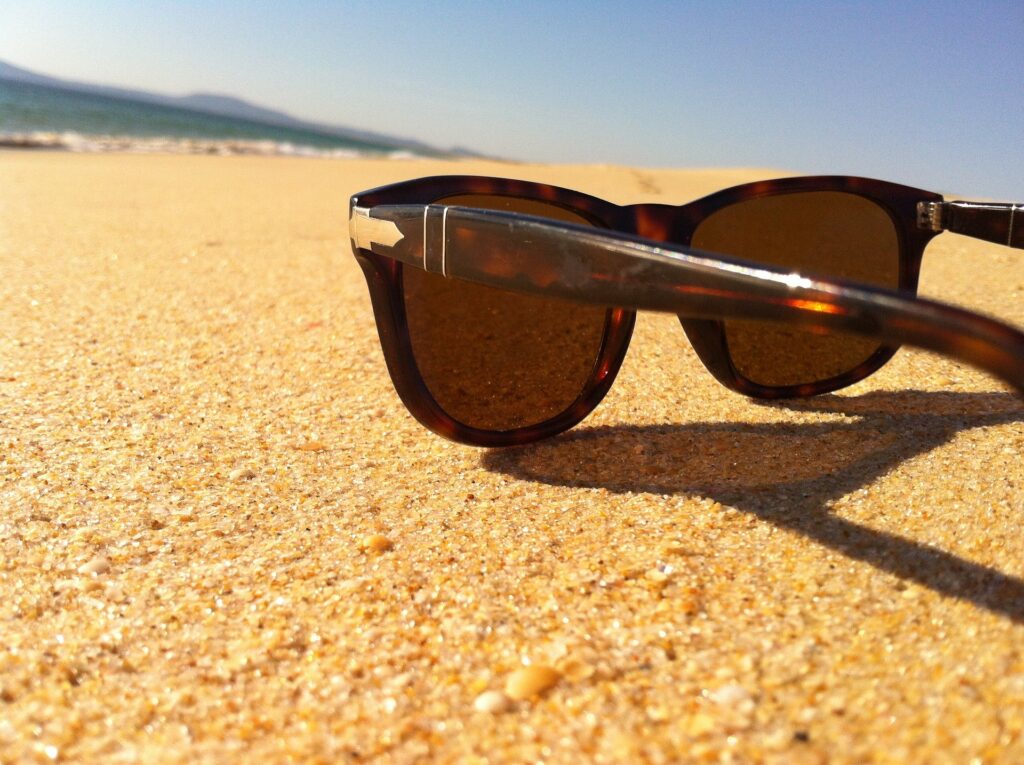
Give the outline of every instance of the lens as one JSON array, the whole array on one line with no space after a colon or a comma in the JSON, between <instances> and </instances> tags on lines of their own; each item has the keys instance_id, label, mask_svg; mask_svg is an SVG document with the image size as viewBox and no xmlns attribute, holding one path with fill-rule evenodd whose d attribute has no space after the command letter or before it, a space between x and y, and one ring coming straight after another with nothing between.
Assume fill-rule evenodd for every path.
<instances>
[{"instance_id":1,"label":"lens","mask_svg":"<svg viewBox=\"0 0 1024 765\"><path fill-rule=\"evenodd\" d=\"M810 275L848 279L891 288L900 287L900 241L894 222L883 208L866 198L843 192L822 191L784 194L742 201L713 213L698 226L691 241L695 247ZM789 386L820 382L850 372L872 356L880 346L877 342L842 333L822 333L775 323L732 320L724 322L728 348L734 367L744 378L764 386Z\"/></svg>"},{"instance_id":2,"label":"lens","mask_svg":"<svg viewBox=\"0 0 1024 765\"><path fill-rule=\"evenodd\" d=\"M609 309L509 292L405 266L403 273L405 309L413 353L423 380L438 405L453 419L480 430L501 431L533 426L567 411L582 393L597 363L604 336ZM462 195L441 199L438 203L529 214L579 224L592 225L578 214L548 203L491 195Z\"/></svg>"}]
</instances>

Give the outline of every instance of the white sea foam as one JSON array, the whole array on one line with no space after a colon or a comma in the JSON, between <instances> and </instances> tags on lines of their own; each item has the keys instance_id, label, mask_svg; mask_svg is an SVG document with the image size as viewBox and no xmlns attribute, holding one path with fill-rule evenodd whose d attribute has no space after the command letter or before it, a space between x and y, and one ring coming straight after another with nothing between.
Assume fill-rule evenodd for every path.
<instances>
[{"instance_id":1,"label":"white sea foam","mask_svg":"<svg viewBox=\"0 0 1024 765\"><path fill-rule=\"evenodd\" d=\"M322 148L268 140L218 139L103 135L85 135L75 132L38 132L0 134L0 149L41 149L91 153L117 152L155 154L198 154L228 156L275 156L320 157L344 159L367 157L398 159L411 159L420 156L413 152L402 150L387 152L361 151L343 148Z\"/></svg>"}]
</instances>

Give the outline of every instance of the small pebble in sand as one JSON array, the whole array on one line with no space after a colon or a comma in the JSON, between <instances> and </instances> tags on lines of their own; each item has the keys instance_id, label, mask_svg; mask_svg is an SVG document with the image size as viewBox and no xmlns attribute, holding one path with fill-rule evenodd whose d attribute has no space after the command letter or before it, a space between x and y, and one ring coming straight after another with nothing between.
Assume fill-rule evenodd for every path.
<instances>
[{"instance_id":1,"label":"small pebble in sand","mask_svg":"<svg viewBox=\"0 0 1024 765\"><path fill-rule=\"evenodd\" d=\"M560 673L552 667L541 665L532 665L518 670L510 675L505 684L505 693L512 699L524 699L539 695L557 683L561 677Z\"/></svg>"},{"instance_id":2,"label":"small pebble in sand","mask_svg":"<svg viewBox=\"0 0 1024 765\"><path fill-rule=\"evenodd\" d=\"M230 480L236 481L239 480L251 480L257 475L252 469L246 468L239 468L232 471L229 475Z\"/></svg>"},{"instance_id":3,"label":"small pebble in sand","mask_svg":"<svg viewBox=\"0 0 1024 765\"><path fill-rule=\"evenodd\" d=\"M488 713L497 714L507 711L511 706L511 700L508 695L500 691L490 690L482 693L475 699L473 707L476 711Z\"/></svg>"},{"instance_id":4,"label":"small pebble in sand","mask_svg":"<svg viewBox=\"0 0 1024 765\"><path fill-rule=\"evenodd\" d=\"M110 569L110 562L105 556L99 555L82 565L77 569L78 573L85 575L102 574Z\"/></svg>"},{"instance_id":5,"label":"small pebble in sand","mask_svg":"<svg viewBox=\"0 0 1024 765\"><path fill-rule=\"evenodd\" d=\"M755 702L748 690L739 684L728 684L708 693L708 698L721 708L731 710L736 714L742 717L747 717L752 713L755 707Z\"/></svg>"},{"instance_id":6,"label":"small pebble in sand","mask_svg":"<svg viewBox=\"0 0 1024 765\"><path fill-rule=\"evenodd\" d=\"M360 542L360 548L366 551L377 552L384 552L393 549L393 543L385 536L378 534L365 536Z\"/></svg>"},{"instance_id":7,"label":"small pebble in sand","mask_svg":"<svg viewBox=\"0 0 1024 765\"><path fill-rule=\"evenodd\" d=\"M708 693L708 697L716 703L725 706L733 706L747 702L751 700L750 694L743 686L736 684L728 684Z\"/></svg>"},{"instance_id":8,"label":"small pebble in sand","mask_svg":"<svg viewBox=\"0 0 1024 765\"><path fill-rule=\"evenodd\" d=\"M669 574L658 568L653 568L645 572L644 577L650 582L654 584L665 584L669 578Z\"/></svg>"}]
</instances>

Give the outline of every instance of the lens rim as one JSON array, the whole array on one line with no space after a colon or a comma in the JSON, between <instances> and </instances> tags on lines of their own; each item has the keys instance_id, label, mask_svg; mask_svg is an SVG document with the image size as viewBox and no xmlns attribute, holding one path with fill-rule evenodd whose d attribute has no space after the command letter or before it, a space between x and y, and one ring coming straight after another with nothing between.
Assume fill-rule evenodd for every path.
<instances>
[{"instance_id":1,"label":"lens rim","mask_svg":"<svg viewBox=\"0 0 1024 765\"><path fill-rule=\"evenodd\" d=\"M939 233L917 226L917 206L919 202L940 201L943 197L937 193L885 181L849 176L806 176L760 181L723 190L679 208L686 221L675 226L672 240L689 246L696 228L710 215L732 205L757 198L815 191L845 192L864 198L880 207L893 221L899 248L899 289L912 294L917 294L921 266L926 245ZM754 398L773 400L814 396L848 387L873 374L893 357L900 346L883 345L856 367L833 377L811 383L777 386L765 385L748 379L734 365L728 346L724 321L695 319L680 316L679 320L696 353L710 373L727 388Z\"/></svg>"},{"instance_id":2,"label":"lens rim","mask_svg":"<svg viewBox=\"0 0 1024 765\"><path fill-rule=\"evenodd\" d=\"M730 366L730 375L754 391L750 395L775 398L802 397L822 392L823 387L838 388L845 387L869 375L883 365L894 355L898 348L881 344L857 365L839 374L809 382L772 385L757 381L746 375L735 361L728 338L727 321L716 321L714 331L716 335L720 333L722 344ZM810 190L795 188L789 188L766 193L754 194L722 205L704 215L691 232L691 241L699 232L701 227L711 216L734 207L760 199L775 199L788 196L814 194L847 194L867 201L884 214L891 224L897 248L896 263L897 289L906 289L909 282L913 283L912 289L916 291L918 271L907 272L906 266L906 238L901 222L893 210L867 194L835 189L818 188ZM801 272L808 275L826 278L848 278L823 272ZM769 391L767 397L761 391Z\"/></svg>"},{"instance_id":3,"label":"lens rim","mask_svg":"<svg viewBox=\"0 0 1024 765\"><path fill-rule=\"evenodd\" d=\"M612 307L607 311L601 344L592 370L576 399L562 412L539 423L509 430L486 430L467 425L449 414L434 399L418 368L412 346L405 306L402 263L364 249L356 249L356 255L366 277L386 364L399 396L414 418L430 430L451 440L469 445L499 447L525 444L555 435L576 425L592 412L610 389L625 357L635 321L635 311ZM505 196L548 203L561 207L602 228L614 227L606 221L618 222L618 207L578 192L519 181L456 176L421 180L397 187L382 201L365 194L359 196L360 204L431 204L448 197L466 194Z\"/></svg>"}]
</instances>

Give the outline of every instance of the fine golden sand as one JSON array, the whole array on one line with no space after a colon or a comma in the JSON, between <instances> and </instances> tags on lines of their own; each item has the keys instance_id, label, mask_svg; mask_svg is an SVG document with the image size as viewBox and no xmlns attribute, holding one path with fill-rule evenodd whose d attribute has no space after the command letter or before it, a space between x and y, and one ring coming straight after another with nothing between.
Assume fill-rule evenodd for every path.
<instances>
[{"instance_id":1,"label":"fine golden sand","mask_svg":"<svg viewBox=\"0 0 1024 765\"><path fill-rule=\"evenodd\" d=\"M449 444L415 424L398 400L387 377L362 276L348 248L346 198L357 190L400 179L447 172L505 175L567 185L614 200L680 203L725 186L781 173L768 170L664 171L474 163L0 153L0 762L707 762L1023 762L1024 732L1024 405L991 378L938 357L905 350L879 374L839 395L783 405L761 405L724 390L702 369L674 317L641 316L626 366L604 404L574 432L528 449L489 451ZM922 292L1024 324L1024 262L1020 253L945 234L926 253Z\"/></svg>"}]
</instances>

